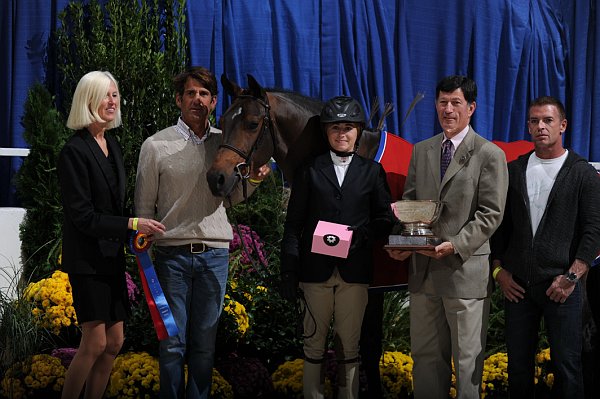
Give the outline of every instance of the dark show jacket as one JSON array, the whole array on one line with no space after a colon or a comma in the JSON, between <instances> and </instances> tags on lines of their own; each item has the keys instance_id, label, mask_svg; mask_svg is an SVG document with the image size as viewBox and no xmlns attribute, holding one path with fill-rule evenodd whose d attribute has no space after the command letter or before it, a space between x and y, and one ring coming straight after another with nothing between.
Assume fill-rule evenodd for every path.
<instances>
[{"instance_id":1,"label":"dark show jacket","mask_svg":"<svg viewBox=\"0 0 600 399\"><path fill-rule=\"evenodd\" d=\"M115 158L117 185L112 188L107 177L112 171L111 163L87 129L76 131L61 150L58 163L58 171L64 215L62 253L62 268L66 273L112 275L124 272L124 244L127 240L128 226L128 218L125 214L125 173L122 153L119 145L113 137L105 133L105 137L109 153Z\"/></svg>"},{"instance_id":2,"label":"dark show jacket","mask_svg":"<svg viewBox=\"0 0 600 399\"><path fill-rule=\"evenodd\" d=\"M356 155L352 158L341 187L338 182L330 152L318 156L302 166L296 172L284 227L284 236L282 242L282 259L281 272L294 271L301 282L324 282L331 276L336 265L343 280L349 283L370 283L372 279L372 240L388 236L394 220L390 205L392 201L384 170L380 164ZM366 226L369 239L350 253L346 259L311 253L312 237L319 220L351 226ZM300 259L297 268L285 261L291 258Z\"/></svg>"},{"instance_id":3,"label":"dark show jacket","mask_svg":"<svg viewBox=\"0 0 600 399\"><path fill-rule=\"evenodd\" d=\"M575 259L579 259L591 265L600 250L600 178L594 168L584 159L570 150L550 192L544 213L534 236L531 228L530 207L526 184L526 171L530 153L522 156L508 164L509 174L509 187L504 218L502 224L492 238L492 259L499 259L504 267L528 286L550 279L567 271Z\"/></svg>"}]
</instances>

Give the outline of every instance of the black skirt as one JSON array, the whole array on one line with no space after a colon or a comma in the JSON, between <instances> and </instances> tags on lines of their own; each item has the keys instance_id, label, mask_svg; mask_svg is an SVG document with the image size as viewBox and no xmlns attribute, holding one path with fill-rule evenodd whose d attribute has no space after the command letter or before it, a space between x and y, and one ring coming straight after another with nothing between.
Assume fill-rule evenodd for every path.
<instances>
[{"instance_id":1,"label":"black skirt","mask_svg":"<svg viewBox=\"0 0 600 399\"><path fill-rule=\"evenodd\" d=\"M93 275L69 274L69 280L72 288L73 304L76 312L79 325L85 322L94 321L115 322L124 321L128 318L130 309L127 291L127 287L124 273L117 276L107 275Z\"/></svg>"}]
</instances>

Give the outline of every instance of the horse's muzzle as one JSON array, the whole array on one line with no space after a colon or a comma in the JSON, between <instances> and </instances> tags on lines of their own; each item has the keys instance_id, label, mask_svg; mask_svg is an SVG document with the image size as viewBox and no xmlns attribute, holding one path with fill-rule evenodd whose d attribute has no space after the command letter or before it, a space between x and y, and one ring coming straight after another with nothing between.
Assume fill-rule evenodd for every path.
<instances>
[{"instance_id":1,"label":"horse's muzzle","mask_svg":"<svg viewBox=\"0 0 600 399\"><path fill-rule=\"evenodd\" d=\"M206 176L209 187L213 195L219 197L225 197L230 195L239 179L236 174L232 172L228 175L224 173L224 172L213 167L207 172Z\"/></svg>"}]
</instances>

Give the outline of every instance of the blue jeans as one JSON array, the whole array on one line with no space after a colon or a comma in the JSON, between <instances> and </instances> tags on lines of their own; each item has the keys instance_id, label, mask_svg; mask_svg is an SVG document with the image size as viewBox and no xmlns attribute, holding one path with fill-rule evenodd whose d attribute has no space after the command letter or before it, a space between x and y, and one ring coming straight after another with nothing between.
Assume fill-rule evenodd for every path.
<instances>
[{"instance_id":1,"label":"blue jeans","mask_svg":"<svg viewBox=\"0 0 600 399\"><path fill-rule=\"evenodd\" d=\"M160 398L183 398L192 399L209 397L212 378L212 370L214 361L215 343L219 317L222 310L228 274L228 249L214 248L199 254L190 253L188 249L178 247L154 246L156 272L179 331L179 335L162 340L159 346ZM187 361L188 368L188 383L185 387L184 365Z\"/></svg>"},{"instance_id":2,"label":"blue jeans","mask_svg":"<svg viewBox=\"0 0 600 399\"><path fill-rule=\"evenodd\" d=\"M577 283L572 293L563 304L554 302L544 293L552 282L551 280L527 288L523 299L516 304L505 299L505 318L506 338L508 354L508 373L509 391L511 399L518 398L534 398L534 360L537 349L540 320L544 318L550 346L552 364L555 378L553 390L558 389L559 396L564 399L573 398L583 398L583 387L581 357L582 347L582 302L581 283ZM541 380L539 384L545 383Z\"/></svg>"}]
</instances>

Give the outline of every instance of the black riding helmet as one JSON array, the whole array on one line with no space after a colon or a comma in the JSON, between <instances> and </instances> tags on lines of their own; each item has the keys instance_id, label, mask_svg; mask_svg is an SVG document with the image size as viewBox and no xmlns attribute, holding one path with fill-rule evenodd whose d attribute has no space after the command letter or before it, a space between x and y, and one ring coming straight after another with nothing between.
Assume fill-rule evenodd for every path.
<instances>
[{"instance_id":1,"label":"black riding helmet","mask_svg":"<svg viewBox=\"0 0 600 399\"><path fill-rule=\"evenodd\" d=\"M345 96L338 96L332 98L325 103L320 116L320 120L324 135L326 135L326 130L325 125L330 123L349 122L358 124L358 133L355 145L355 151L358 145L365 123L365 115L362 107L358 101L351 97ZM351 154L337 154L341 156L346 156ZM336 153L338 152L332 149Z\"/></svg>"},{"instance_id":2,"label":"black riding helmet","mask_svg":"<svg viewBox=\"0 0 600 399\"><path fill-rule=\"evenodd\" d=\"M356 99L346 96L339 96L332 98L326 102L322 110L320 118L321 123L346 122L365 123L365 115L361 106Z\"/></svg>"}]
</instances>

